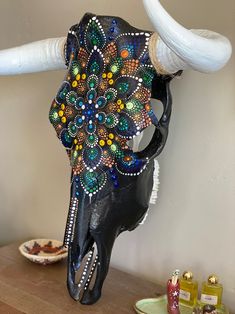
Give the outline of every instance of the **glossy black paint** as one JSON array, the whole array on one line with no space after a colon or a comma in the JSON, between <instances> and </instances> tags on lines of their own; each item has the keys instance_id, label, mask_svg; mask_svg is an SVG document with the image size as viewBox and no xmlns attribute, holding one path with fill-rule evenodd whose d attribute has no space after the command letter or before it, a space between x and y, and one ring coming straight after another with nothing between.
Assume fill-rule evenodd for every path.
<instances>
[{"instance_id":1,"label":"glossy black paint","mask_svg":"<svg viewBox=\"0 0 235 314\"><path fill-rule=\"evenodd\" d=\"M166 76L156 76L153 82L152 91L152 97L159 99L162 103L164 108L162 116L156 128L152 138L148 146L142 151L138 153L140 158L149 157L149 162L145 170L138 176L124 176L118 173L118 179L121 185L117 190L113 185L109 185L95 196L91 203L88 196L84 194L80 203L76 220L76 227L73 241L69 247L67 282L68 291L73 299L78 300L83 304L93 304L100 298L103 284L108 272L111 254L115 239L124 231L130 231L136 228L145 216L148 209L153 185L154 160L161 152L165 145L167 139L172 105L172 100L169 85L172 77ZM85 286L89 275L93 276L92 271L92 263L85 257L91 249L96 244L98 257L94 269L96 275L93 287ZM83 271L85 275L81 274L82 283L76 282L76 274L82 267L82 262L87 259L88 266L87 272ZM71 191L75 188L72 186Z\"/></svg>"}]
</instances>

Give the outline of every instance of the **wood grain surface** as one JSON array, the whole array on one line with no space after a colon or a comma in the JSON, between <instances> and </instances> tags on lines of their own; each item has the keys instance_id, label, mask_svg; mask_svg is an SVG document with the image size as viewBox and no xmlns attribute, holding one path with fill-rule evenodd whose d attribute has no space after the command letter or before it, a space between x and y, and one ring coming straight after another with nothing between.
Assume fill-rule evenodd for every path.
<instances>
[{"instance_id":1,"label":"wood grain surface","mask_svg":"<svg viewBox=\"0 0 235 314\"><path fill-rule=\"evenodd\" d=\"M19 242L14 244L0 248L0 314L18 314L22 313L33 314L57 314L66 313L111 314L134 313L133 306L138 299L154 297L163 291L161 287L113 268L110 268L109 273L104 285L102 298L98 303L92 306L84 306L79 303L72 300L68 294L66 286L66 261L60 262L56 264L45 266L38 265L31 262L21 256L18 250Z\"/></svg>"}]
</instances>

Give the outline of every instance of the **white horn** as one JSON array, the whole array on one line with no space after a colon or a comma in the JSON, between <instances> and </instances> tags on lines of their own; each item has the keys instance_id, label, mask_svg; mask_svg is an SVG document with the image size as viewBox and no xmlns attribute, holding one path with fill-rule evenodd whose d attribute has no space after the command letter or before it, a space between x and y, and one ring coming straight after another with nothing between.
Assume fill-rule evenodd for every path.
<instances>
[{"instance_id":1,"label":"white horn","mask_svg":"<svg viewBox=\"0 0 235 314\"><path fill-rule=\"evenodd\" d=\"M0 51L0 75L14 75L18 74L39 72L51 70L65 69L64 47L66 39L65 37L61 38L55 38L43 40L28 44L18 47L4 50Z\"/></svg>"},{"instance_id":2,"label":"white horn","mask_svg":"<svg viewBox=\"0 0 235 314\"><path fill-rule=\"evenodd\" d=\"M205 30L189 30L185 28L178 23L167 13L158 0L143 0L146 11L156 30L160 37L159 41L155 41L155 45L154 49L155 53L155 58L161 68L167 72L172 73L189 68L202 72L213 72L219 70L227 63L231 56L232 48L230 41L225 37L217 33Z\"/></svg>"}]
</instances>

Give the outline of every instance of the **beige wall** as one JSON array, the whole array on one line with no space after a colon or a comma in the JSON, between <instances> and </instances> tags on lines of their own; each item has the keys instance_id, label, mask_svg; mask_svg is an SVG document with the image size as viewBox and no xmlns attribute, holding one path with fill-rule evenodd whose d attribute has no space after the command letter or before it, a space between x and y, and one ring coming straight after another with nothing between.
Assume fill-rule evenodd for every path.
<instances>
[{"instance_id":1,"label":"beige wall","mask_svg":"<svg viewBox=\"0 0 235 314\"><path fill-rule=\"evenodd\" d=\"M145 225L130 233L123 234L116 243L111 264L146 278L164 283L170 272L177 267L183 270L190 268L200 281L212 272L218 273L224 285L225 291L224 301L235 311L235 133L235 61L234 57L221 72L211 75L205 75L189 71L179 80L175 79L172 85L174 107L168 143L159 159L161 170L160 178L161 182L158 204L152 207L149 217ZM63 71L15 77L0 77L0 132L1 136L0 189L0 245L19 239L37 237L62 238L65 223L69 194L69 169L67 157L48 121L48 112L51 101L63 77ZM151 29L151 25L145 14L140 0L104 0L70 1L42 0L0 0L0 49L6 48L35 40L66 35L68 27L77 22L86 11L102 14L119 15L138 27ZM162 0L162 4L182 23L189 28L206 28L221 32L227 36L235 43L235 0L201 0Z\"/></svg>"}]
</instances>

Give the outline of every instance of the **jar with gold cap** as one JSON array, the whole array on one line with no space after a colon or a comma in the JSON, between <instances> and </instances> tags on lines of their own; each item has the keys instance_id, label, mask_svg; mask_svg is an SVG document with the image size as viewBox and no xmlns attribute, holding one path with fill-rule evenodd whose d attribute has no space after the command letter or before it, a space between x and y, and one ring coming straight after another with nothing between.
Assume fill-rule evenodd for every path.
<instances>
[{"instance_id":1,"label":"jar with gold cap","mask_svg":"<svg viewBox=\"0 0 235 314\"><path fill-rule=\"evenodd\" d=\"M204 304L208 304L216 306L216 308L220 308L221 306L222 300L223 286L220 284L217 276L213 274L208 277L208 281L207 282L203 282L202 286L201 297L201 302Z\"/></svg>"},{"instance_id":2,"label":"jar with gold cap","mask_svg":"<svg viewBox=\"0 0 235 314\"><path fill-rule=\"evenodd\" d=\"M188 271L185 271L180 279L180 303L190 306L194 306L197 302L198 292L198 285L197 281L193 280L193 276L192 272Z\"/></svg>"}]
</instances>

